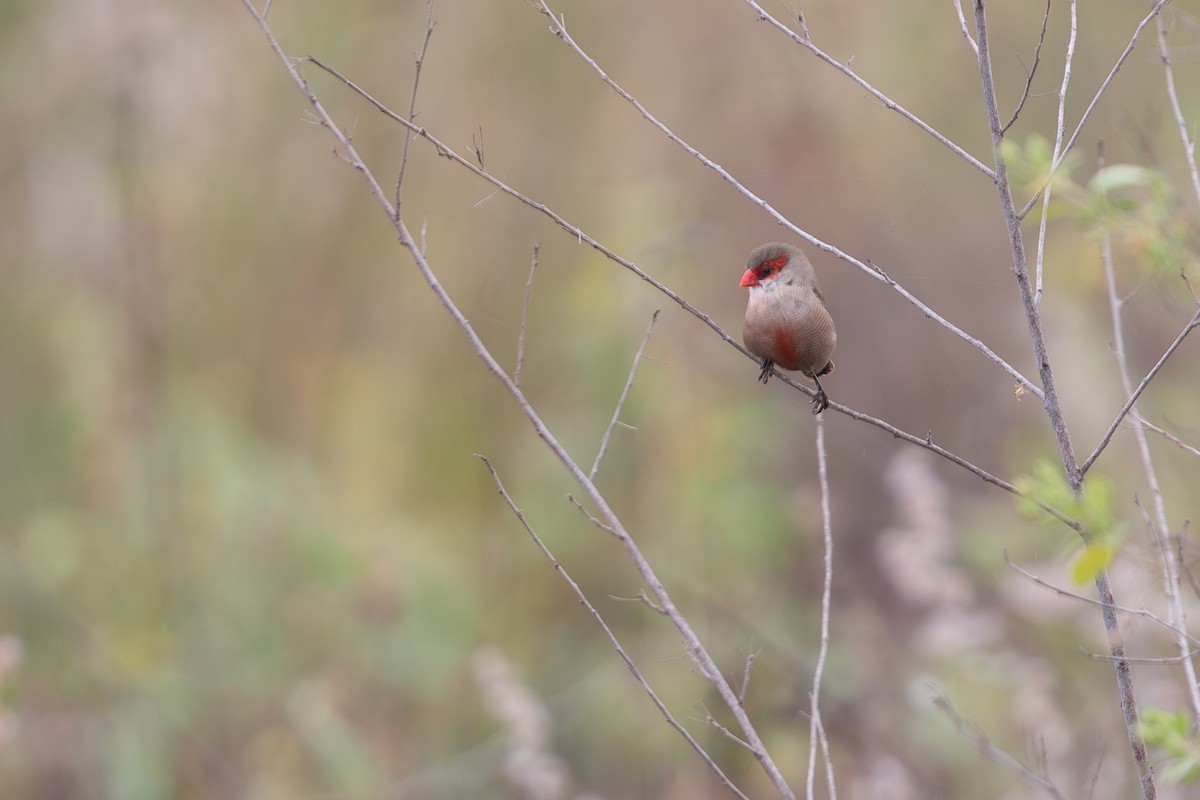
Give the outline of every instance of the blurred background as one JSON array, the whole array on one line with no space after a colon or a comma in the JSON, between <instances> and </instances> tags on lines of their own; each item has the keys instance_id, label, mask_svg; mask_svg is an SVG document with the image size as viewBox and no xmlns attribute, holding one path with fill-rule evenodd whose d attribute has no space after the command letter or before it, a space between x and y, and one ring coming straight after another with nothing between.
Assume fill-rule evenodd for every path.
<instances>
[{"instance_id":1,"label":"blurred background","mask_svg":"<svg viewBox=\"0 0 1200 800\"><path fill-rule=\"evenodd\" d=\"M358 175L343 163L241 3L133 0L8 1L0 11L0 264L0 797L36 799L705 798L730 796L639 690L601 632L502 502L477 453L488 456L530 522L604 615L666 703L750 797L773 795L753 757L703 720L709 711L730 725L665 619L634 601L642 583L621 549L566 500L579 492L431 294ZM721 666L735 681L756 652L746 707L793 787L803 787L823 558L812 417L805 398L778 381L757 385L755 365L648 285L416 140L410 147L403 210L442 282L502 364L512 370L532 249L540 242L521 383L549 426L582 465L590 466L653 310L663 308L597 481ZM1011 496L877 429L826 413L835 551L832 647L822 699L841 796L853 798L1019 798L1034 789L979 753L931 699L942 695L997 743L1075 797L1130 797L1135 787L1110 664L1087 656L1107 648L1096 609L1050 593L1007 567L1005 555L1048 580L1092 596L1069 578L1078 543L1069 530L1022 518ZM992 181L732 0L591 3L555 2L577 42L657 116L808 232L872 263L1037 380ZM417 101L418 122L463 154L481 149L487 169L666 283L736 337L746 301L738 280L752 246L789 236L764 213L651 127L549 31L547 19L525 2L439 0ZM1083 133L1048 231L1043 321L1077 453L1088 454L1123 403L1097 233L1113 233L1132 374L1144 376L1194 312L1196 210L1151 25ZM808 247L839 330L838 371L824 383L833 399L933 440L1009 481L1058 456L1042 407L976 351L855 268ZM977 157L992 163L977 69L951 3L810 1L802 9L815 42ZM277 0L269 19L287 54L319 56L400 113L406 111L427 11L425 2ZM1089 477L1108 482L1125 537L1113 569L1118 602L1162 611L1162 579L1135 498L1149 498L1131 434L1122 428ZM1010 133L1020 205L1037 185L1040 140L1052 139L1067 30L1066 4L1055 4L1028 103ZM1075 123L1148 8L1140 1L1082 3L1067 120ZM388 188L394 185L405 131L310 64L302 71ZM1200 342L1187 340L1144 395L1143 413L1193 446L1200 445ZM1020 97L1042 23L1043 3L996 3L989 24L1003 112ZM1200 115L1200 5L1178 1L1165 11L1182 104L1192 129ZM1198 457L1160 436L1151 441L1174 534L1197 515ZM1101 139L1109 162L1139 164L1149 177L1123 189L1121 212L1097 222L1089 188ZM1174 711L1187 703L1177 664L1135 666L1141 703ZM1131 655L1177 655L1160 629L1128 621ZM1189 786L1163 782L1160 797L1188 797ZM799 6L777 2L766 9L787 21Z\"/></svg>"}]
</instances>

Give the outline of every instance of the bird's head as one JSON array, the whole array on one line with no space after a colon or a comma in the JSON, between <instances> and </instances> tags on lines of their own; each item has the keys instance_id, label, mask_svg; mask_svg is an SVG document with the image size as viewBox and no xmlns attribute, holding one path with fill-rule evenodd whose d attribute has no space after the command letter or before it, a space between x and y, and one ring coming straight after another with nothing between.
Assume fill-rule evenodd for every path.
<instances>
[{"instance_id":1,"label":"bird's head","mask_svg":"<svg viewBox=\"0 0 1200 800\"><path fill-rule=\"evenodd\" d=\"M749 256L746 269L740 281L742 287L761 287L770 289L777 285L789 285L794 283L811 284L815 283L815 275L811 265L806 257L797 247L784 243L775 242L758 246Z\"/></svg>"}]
</instances>

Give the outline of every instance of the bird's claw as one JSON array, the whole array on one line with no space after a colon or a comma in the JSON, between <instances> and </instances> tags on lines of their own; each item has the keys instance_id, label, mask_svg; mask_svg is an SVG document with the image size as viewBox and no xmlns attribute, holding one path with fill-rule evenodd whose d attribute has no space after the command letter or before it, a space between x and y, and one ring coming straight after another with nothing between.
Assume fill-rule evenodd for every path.
<instances>
[{"instance_id":1,"label":"bird's claw","mask_svg":"<svg viewBox=\"0 0 1200 800\"><path fill-rule=\"evenodd\" d=\"M769 359L764 359L761 366L761 370L758 381L764 384L767 384L772 372L773 362Z\"/></svg>"},{"instance_id":2,"label":"bird's claw","mask_svg":"<svg viewBox=\"0 0 1200 800\"><path fill-rule=\"evenodd\" d=\"M823 389L818 389L812 401L812 414L816 415L819 414L829 406L829 400L827 395Z\"/></svg>"}]
</instances>

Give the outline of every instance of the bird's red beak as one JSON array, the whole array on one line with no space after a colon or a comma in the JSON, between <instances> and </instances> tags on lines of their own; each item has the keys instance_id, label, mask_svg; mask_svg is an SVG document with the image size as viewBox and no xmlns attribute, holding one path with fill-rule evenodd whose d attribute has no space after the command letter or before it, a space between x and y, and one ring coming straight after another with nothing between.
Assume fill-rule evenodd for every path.
<instances>
[{"instance_id":1,"label":"bird's red beak","mask_svg":"<svg viewBox=\"0 0 1200 800\"><path fill-rule=\"evenodd\" d=\"M743 275L740 282L740 287L751 287L761 285L755 274L753 269L747 269Z\"/></svg>"}]
</instances>

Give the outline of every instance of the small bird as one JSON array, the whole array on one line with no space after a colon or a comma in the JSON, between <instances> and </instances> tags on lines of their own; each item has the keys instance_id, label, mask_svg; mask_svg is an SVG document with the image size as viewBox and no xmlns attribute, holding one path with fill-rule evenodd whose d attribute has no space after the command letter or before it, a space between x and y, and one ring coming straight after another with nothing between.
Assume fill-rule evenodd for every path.
<instances>
[{"instance_id":1,"label":"small bird","mask_svg":"<svg viewBox=\"0 0 1200 800\"><path fill-rule=\"evenodd\" d=\"M818 414L828 407L829 399L817 377L834 372L835 366L830 357L836 345L836 332L818 285L812 265L800 249L788 244L775 242L758 246L750 255L740 285L749 288L748 306L743 324L743 341L750 352L761 359L761 370L758 380L767 384L773 367L799 371L816 384L817 392L812 403L812 414Z\"/></svg>"}]
</instances>

